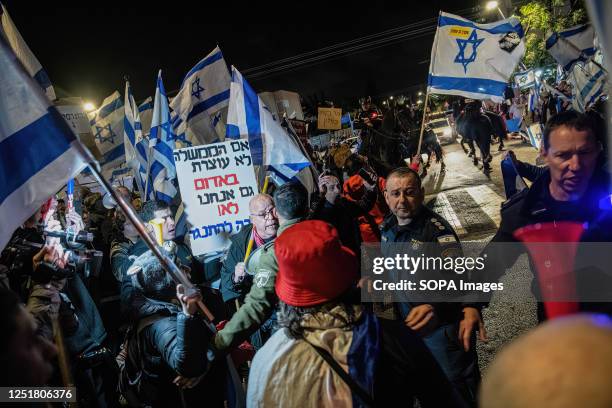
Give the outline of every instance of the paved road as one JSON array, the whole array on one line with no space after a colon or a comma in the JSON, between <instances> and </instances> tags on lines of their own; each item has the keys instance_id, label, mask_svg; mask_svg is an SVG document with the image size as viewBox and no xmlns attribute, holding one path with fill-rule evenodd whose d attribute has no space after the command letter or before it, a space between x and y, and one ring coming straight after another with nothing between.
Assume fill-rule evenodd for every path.
<instances>
[{"instance_id":1,"label":"paved road","mask_svg":"<svg viewBox=\"0 0 612 408\"><path fill-rule=\"evenodd\" d=\"M440 173L439 165L432 165L423 182L426 194L427 205L446 218L452 225L463 242L469 241L488 242L492 237L500 223L500 205L505 200L499 164L502 154L497 152L497 146L491 146L494 157L491 174L486 175L468 158L457 143L443 147L445 151L446 173ZM501 347L512 339L535 325L535 302L514 302L502 293L494 296L490 306L483 313L490 342L477 344L480 365L483 370ZM526 257L520 258L512 272L503 277L505 287L527 286L531 278ZM536 154L535 149L517 142L510 141L507 145L514 150L519 158L533 162Z\"/></svg>"}]
</instances>

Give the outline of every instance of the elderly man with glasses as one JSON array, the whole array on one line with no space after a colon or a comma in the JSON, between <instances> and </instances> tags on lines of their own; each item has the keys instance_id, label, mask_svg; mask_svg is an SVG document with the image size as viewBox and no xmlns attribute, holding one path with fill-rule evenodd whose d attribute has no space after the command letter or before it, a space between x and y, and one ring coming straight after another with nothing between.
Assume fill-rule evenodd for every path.
<instances>
[{"instance_id":1,"label":"elderly man with glasses","mask_svg":"<svg viewBox=\"0 0 612 408\"><path fill-rule=\"evenodd\" d=\"M249 208L251 225L246 226L238 233L231 238L231 244L226 258L221 269L221 292L224 301L232 313L235 312L235 299L242 303L252 284L252 276L247 273L244 260L249 241L253 238L253 252L268 242L272 241L276 236L279 223L278 219L273 211L275 207L271 196L264 194L258 194L252 198L249 204Z\"/></svg>"}]
</instances>

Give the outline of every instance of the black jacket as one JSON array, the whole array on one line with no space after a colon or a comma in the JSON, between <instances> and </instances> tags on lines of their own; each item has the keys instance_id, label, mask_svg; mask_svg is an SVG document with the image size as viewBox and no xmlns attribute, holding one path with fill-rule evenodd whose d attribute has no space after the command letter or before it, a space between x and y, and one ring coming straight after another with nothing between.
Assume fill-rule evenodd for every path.
<instances>
[{"instance_id":1,"label":"black jacket","mask_svg":"<svg viewBox=\"0 0 612 408\"><path fill-rule=\"evenodd\" d=\"M156 315L143 319L133 326L128 336L128 350L126 362L120 376L120 388L124 395L135 394L140 402L155 406L181 406L178 388L171 382L178 375L190 378L202 376L210 366L207 357L208 344L212 334L201 318L197 316L189 317L181 312L166 316ZM206 393L198 393L201 395L192 395L186 406L201 406L207 400ZM200 386L206 386L206 379L202 379Z\"/></svg>"},{"instance_id":2,"label":"black jacket","mask_svg":"<svg viewBox=\"0 0 612 408\"><path fill-rule=\"evenodd\" d=\"M224 302L237 298L242 301L244 297L249 290L252 282L252 277L247 274L242 282L236 284L233 280L233 275L236 264L243 262L247 247L250 240L253 226L250 224L241 229L238 233L231 237L231 245L221 268L221 278L220 289Z\"/></svg>"},{"instance_id":3,"label":"black jacket","mask_svg":"<svg viewBox=\"0 0 612 408\"><path fill-rule=\"evenodd\" d=\"M124 319L131 323L145 317L159 312L166 313L176 310L176 306L163 302L157 302L146 297L134 288L131 278L127 275L127 271L132 264L135 258L145 253L149 248L141 238L129 248L120 250L114 247L112 253L112 264L113 270L116 276L122 276L122 281L120 294L121 300L121 313ZM204 278L204 267L192 254L190 249L185 243L177 242L177 258L178 262L191 267L191 281L195 283L201 282Z\"/></svg>"},{"instance_id":4,"label":"black jacket","mask_svg":"<svg viewBox=\"0 0 612 408\"><path fill-rule=\"evenodd\" d=\"M315 208L310 218L324 221L334 226L338 231L340 239L343 245L353 250L356 254L360 254L361 236L358 219L361 216L368 214L376 202L378 188L376 187L372 190L368 190L359 201L354 202L343 197L339 196L333 205L326 200L324 196L319 197L319 201L315 203Z\"/></svg>"},{"instance_id":5,"label":"black jacket","mask_svg":"<svg viewBox=\"0 0 612 408\"><path fill-rule=\"evenodd\" d=\"M427 257L452 257L461 256L462 252L458 236L450 225L445 219L428 208L423 206L416 217L408 225L398 226L396 218L393 214L389 215L381 225L381 253L388 258L394 257L398 254L413 253L417 256L423 255ZM430 303L434 308L440 324L454 323L460 320L462 316L462 307L468 306L460 303L436 303L408 300L407 305L414 306L425 303ZM405 314L406 308L399 307L400 314Z\"/></svg>"},{"instance_id":6,"label":"black jacket","mask_svg":"<svg viewBox=\"0 0 612 408\"><path fill-rule=\"evenodd\" d=\"M486 264L488 279L492 281L501 277L507 269L513 266L519 256L527 252L523 245L496 245L500 243L520 243L513 235L517 229L532 224L560 221L573 221L587 224L587 228L581 238L581 242L612 242L612 211L600 209L600 202L609 195L609 174L599 169L595 171L587 190L581 199L576 202L556 202L549 193L550 175L548 169L544 169L543 174L535 180L530 189L526 189L514 196L503 204L501 212L501 221L498 231L483 252L487 254L488 260ZM582 304L581 310L602 310L595 304ZM539 289L535 278L532 285L534 293L539 294ZM535 267L530 259L531 270L535 273ZM612 313L612 304L606 307Z\"/></svg>"}]
</instances>

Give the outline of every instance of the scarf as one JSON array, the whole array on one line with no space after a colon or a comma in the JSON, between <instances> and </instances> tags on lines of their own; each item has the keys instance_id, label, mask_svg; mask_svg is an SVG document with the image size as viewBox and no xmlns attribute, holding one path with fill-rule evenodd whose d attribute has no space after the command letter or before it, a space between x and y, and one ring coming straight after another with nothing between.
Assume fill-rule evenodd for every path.
<instances>
[{"instance_id":1,"label":"scarf","mask_svg":"<svg viewBox=\"0 0 612 408\"><path fill-rule=\"evenodd\" d=\"M253 227L252 232L252 237L254 240L255 246L258 247L262 246L265 243L263 238L258 234L255 227Z\"/></svg>"}]
</instances>

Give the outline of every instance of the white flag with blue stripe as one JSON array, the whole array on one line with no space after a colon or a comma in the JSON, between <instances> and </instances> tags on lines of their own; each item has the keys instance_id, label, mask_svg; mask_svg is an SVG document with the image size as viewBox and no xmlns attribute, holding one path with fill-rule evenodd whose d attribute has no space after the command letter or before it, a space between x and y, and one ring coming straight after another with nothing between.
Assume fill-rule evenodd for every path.
<instances>
[{"instance_id":1,"label":"white flag with blue stripe","mask_svg":"<svg viewBox=\"0 0 612 408\"><path fill-rule=\"evenodd\" d=\"M211 126L211 121L215 113L228 106L229 100L230 76L220 48L216 47L215 49L191 69L184 78L178 93L172 100L170 105L172 109L184 123L187 130L191 130L197 140L190 140L194 144L201 144L214 142L217 137L214 131L215 126Z\"/></svg>"},{"instance_id":2,"label":"white flag with blue stripe","mask_svg":"<svg viewBox=\"0 0 612 408\"><path fill-rule=\"evenodd\" d=\"M124 125L124 136L125 158L127 164L132 170L136 184L140 192L145 195L145 184L148 162L147 158L148 144L142 135L142 128L139 110L134 99L129 82L126 80L124 112L125 110Z\"/></svg>"},{"instance_id":3,"label":"white flag with blue stripe","mask_svg":"<svg viewBox=\"0 0 612 408\"><path fill-rule=\"evenodd\" d=\"M90 119L90 123L96 144L103 157L100 163L102 167L102 172L105 177L110 177L113 171L125 166L124 129L124 119L125 115L123 99L118 91L116 91L108 97L105 98L100 108L89 115Z\"/></svg>"},{"instance_id":4,"label":"white flag with blue stripe","mask_svg":"<svg viewBox=\"0 0 612 408\"><path fill-rule=\"evenodd\" d=\"M517 86L522 90L530 88L536 86L536 77L534 68L526 71L518 72L515 75L514 80Z\"/></svg>"},{"instance_id":5,"label":"white flag with blue stripe","mask_svg":"<svg viewBox=\"0 0 612 408\"><path fill-rule=\"evenodd\" d=\"M227 138L238 139L248 139L254 165L264 165L285 181L291 179L301 170L311 164L278 122L274 120L273 115L235 67L232 67L232 80L230 90L230 100L227 121Z\"/></svg>"},{"instance_id":6,"label":"white flag with blue stripe","mask_svg":"<svg viewBox=\"0 0 612 408\"><path fill-rule=\"evenodd\" d=\"M573 94L572 104L574 109L580 112L584 112L602 96L607 93L606 87L607 81L607 76L604 70L599 66L591 61L586 64L581 62L574 64L567 80L572 84L572 96Z\"/></svg>"},{"instance_id":7,"label":"white flag with blue stripe","mask_svg":"<svg viewBox=\"0 0 612 408\"><path fill-rule=\"evenodd\" d=\"M15 230L41 206L46 200L83 169L85 165L84 157L89 157L89 153L85 151L76 138L71 128L42 92L38 84L29 76L2 35L0 35L0 250L4 248Z\"/></svg>"},{"instance_id":8,"label":"white flag with blue stripe","mask_svg":"<svg viewBox=\"0 0 612 408\"><path fill-rule=\"evenodd\" d=\"M151 124L153 109L153 101L152 97L147 97L138 107L141 122L142 134L144 138L148 138L150 133Z\"/></svg>"},{"instance_id":9,"label":"white flag with blue stripe","mask_svg":"<svg viewBox=\"0 0 612 408\"><path fill-rule=\"evenodd\" d=\"M519 20L515 17L488 24L479 24L452 14L441 12L438 21L438 26L433 45L428 82L428 92L436 94L458 95L475 99L491 99L497 102L502 102L506 86L516 66L525 52L525 46L522 40L524 33Z\"/></svg>"},{"instance_id":10,"label":"white flag with blue stripe","mask_svg":"<svg viewBox=\"0 0 612 408\"><path fill-rule=\"evenodd\" d=\"M176 177L176 172L173 155L173 151L175 148L175 138L172 129L170 111L160 69L157 80L157 86L154 101L150 138L151 144L155 144L153 150L153 155L150 170L150 176L149 185L152 185L155 197L156 198L170 203L178 191L172 182Z\"/></svg>"},{"instance_id":11,"label":"white flag with blue stripe","mask_svg":"<svg viewBox=\"0 0 612 408\"><path fill-rule=\"evenodd\" d=\"M56 99L55 91L46 72L42 67L40 63L29 48L11 19L5 7L0 2L0 31L4 33L5 37L13 51L31 77L34 78L44 91L48 99L52 101Z\"/></svg>"},{"instance_id":12,"label":"white flag with blue stripe","mask_svg":"<svg viewBox=\"0 0 612 408\"><path fill-rule=\"evenodd\" d=\"M553 34L548 37L546 41L546 49L561 66L567 71L571 71L573 65L579 61L586 61L595 54L596 50L594 46L595 32L589 23L584 25L576 26Z\"/></svg>"}]
</instances>

